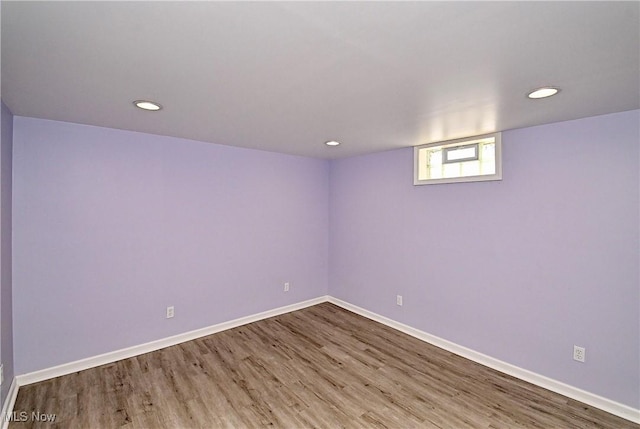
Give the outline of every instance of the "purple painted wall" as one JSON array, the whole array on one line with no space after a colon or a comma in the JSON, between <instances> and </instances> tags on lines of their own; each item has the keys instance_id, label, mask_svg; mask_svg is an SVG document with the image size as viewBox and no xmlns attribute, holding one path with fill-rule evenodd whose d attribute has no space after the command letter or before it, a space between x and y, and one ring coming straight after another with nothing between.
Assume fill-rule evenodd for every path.
<instances>
[{"instance_id":1,"label":"purple painted wall","mask_svg":"<svg viewBox=\"0 0 640 429\"><path fill-rule=\"evenodd\" d=\"M328 161L285 155L131 132L22 117L14 117L14 333L17 375L128 347L324 295L328 287ZM165 308L175 305L175 318L165 319ZM292 283L288 294L282 291L285 280Z\"/></svg>"},{"instance_id":2,"label":"purple painted wall","mask_svg":"<svg viewBox=\"0 0 640 429\"><path fill-rule=\"evenodd\" d=\"M504 181L412 187L412 149L404 149L330 162L124 131L20 117L14 118L13 155L13 344L17 375L139 344L326 294L333 296L488 355L636 408L640 407L640 278L638 265L640 245L640 111L634 111L507 132L503 133ZM6 299L4 258L2 262L2 359L12 344L5 333ZM5 245L6 175L11 166L2 155L2 249ZM571 359L573 343L587 348L587 362L581 365ZM3 107L2 154L6 153L5 123L11 124L9 112ZM168 304L176 307L176 318L167 320L163 315ZM404 307L395 306L395 294L404 295ZM281 292L284 281L293 283L290 293Z\"/></svg>"},{"instance_id":3,"label":"purple painted wall","mask_svg":"<svg viewBox=\"0 0 640 429\"><path fill-rule=\"evenodd\" d=\"M628 405L640 409L640 286L638 262L639 242L639 173L640 111L635 111L503 132L503 181L412 187L413 150L405 149L334 161L330 173L330 295L440 337L504 361ZM586 364L572 361L573 344L586 347ZM404 296L402 308L395 304L397 293Z\"/></svg>"},{"instance_id":4,"label":"purple painted wall","mask_svg":"<svg viewBox=\"0 0 640 429\"><path fill-rule=\"evenodd\" d=\"M0 161L0 359L3 365L4 381L0 390L0 404L4 404L10 386L14 375L13 346L12 301L12 158L13 136L13 116L5 104L0 102L1 114Z\"/></svg>"}]
</instances>

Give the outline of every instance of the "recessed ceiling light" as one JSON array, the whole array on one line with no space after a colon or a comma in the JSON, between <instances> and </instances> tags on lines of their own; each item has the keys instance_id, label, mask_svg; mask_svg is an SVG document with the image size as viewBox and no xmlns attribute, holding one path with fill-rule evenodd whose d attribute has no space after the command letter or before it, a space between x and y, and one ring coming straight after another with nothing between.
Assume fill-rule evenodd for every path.
<instances>
[{"instance_id":1,"label":"recessed ceiling light","mask_svg":"<svg viewBox=\"0 0 640 429\"><path fill-rule=\"evenodd\" d=\"M136 106L141 109L151 111L157 111L162 109L162 106L158 103L146 100L137 100L132 103Z\"/></svg>"},{"instance_id":2,"label":"recessed ceiling light","mask_svg":"<svg viewBox=\"0 0 640 429\"><path fill-rule=\"evenodd\" d=\"M328 146L336 146L340 145L340 142L334 140L330 140L332 141L328 141L324 143Z\"/></svg>"},{"instance_id":3,"label":"recessed ceiling light","mask_svg":"<svg viewBox=\"0 0 640 429\"><path fill-rule=\"evenodd\" d=\"M559 88L551 87L543 87L534 90L530 92L527 96L531 99L537 99L549 97L554 95L558 93L560 90Z\"/></svg>"}]
</instances>

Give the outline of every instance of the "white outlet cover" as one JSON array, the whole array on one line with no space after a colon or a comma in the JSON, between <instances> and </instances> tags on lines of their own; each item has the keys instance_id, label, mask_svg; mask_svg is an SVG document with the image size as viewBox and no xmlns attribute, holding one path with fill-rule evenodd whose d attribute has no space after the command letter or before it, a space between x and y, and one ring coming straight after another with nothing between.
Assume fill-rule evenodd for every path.
<instances>
[{"instance_id":1,"label":"white outlet cover","mask_svg":"<svg viewBox=\"0 0 640 429\"><path fill-rule=\"evenodd\" d=\"M583 347L578 346L574 345L573 355L573 359L580 362L585 362L586 353L586 349Z\"/></svg>"},{"instance_id":2,"label":"white outlet cover","mask_svg":"<svg viewBox=\"0 0 640 429\"><path fill-rule=\"evenodd\" d=\"M403 299L401 295L397 295L397 304L398 306L402 306L403 304Z\"/></svg>"}]
</instances>

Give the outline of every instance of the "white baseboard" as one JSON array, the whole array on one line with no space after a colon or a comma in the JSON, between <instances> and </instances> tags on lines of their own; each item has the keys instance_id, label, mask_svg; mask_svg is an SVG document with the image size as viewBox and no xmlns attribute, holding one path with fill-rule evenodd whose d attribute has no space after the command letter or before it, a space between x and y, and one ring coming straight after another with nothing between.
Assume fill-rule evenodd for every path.
<instances>
[{"instance_id":1,"label":"white baseboard","mask_svg":"<svg viewBox=\"0 0 640 429\"><path fill-rule=\"evenodd\" d=\"M7 429L9 425L10 421L9 417L13 410L15 402L17 397L18 391L18 384L16 378L14 377L11 384L6 398L4 403L2 407L2 411L0 416L2 420L1 419L0 429Z\"/></svg>"},{"instance_id":2,"label":"white baseboard","mask_svg":"<svg viewBox=\"0 0 640 429\"><path fill-rule=\"evenodd\" d=\"M400 331L450 352L509 375L600 409L635 423L640 423L640 410L580 389L491 357L422 331L380 315L336 298L329 296L328 301L336 305Z\"/></svg>"},{"instance_id":3,"label":"white baseboard","mask_svg":"<svg viewBox=\"0 0 640 429\"><path fill-rule=\"evenodd\" d=\"M154 351L271 317L298 310L324 302L329 302L360 315L410 335L416 338L483 365L592 406L636 423L640 423L640 410L631 407L513 365L475 351L393 320L331 296L324 296L316 298L196 330L124 349L17 376L13 380L2 411L4 417L12 412L19 387L106 364ZM3 421L0 429L4 429L9 422Z\"/></svg>"},{"instance_id":4,"label":"white baseboard","mask_svg":"<svg viewBox=\"0 0 640 429\"><path fill-rule=\"evenodd\" d=\"M177 335L135 346L83 359L49 368L21 375L16 376L18 386L22 386L92 368L154 351L223 331L271 317L291 312L328 301L327 295L316 298L229 321Z\"/></svg>"}]
</instances>

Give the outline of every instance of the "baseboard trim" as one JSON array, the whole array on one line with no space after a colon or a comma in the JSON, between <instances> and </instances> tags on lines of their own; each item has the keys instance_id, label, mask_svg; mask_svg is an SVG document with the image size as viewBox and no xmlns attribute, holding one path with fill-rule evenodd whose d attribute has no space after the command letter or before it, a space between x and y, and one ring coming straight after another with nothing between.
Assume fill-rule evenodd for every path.
<instances>
[{"instance_id":1,"label":"baseboard trim","mask_svg":"<svg viewBox=\"0 0 640 429\"><path fill-rule=\"evenodd\" d=\"M223 331L268 318L298 310L324 302L328 300L327 295L247 316L177 335L135 346L95 356L37 371L21 375L15 377L18 387L92 368L147 353Z\"/></svg>"},{"instance_id":2,"label":"baseboard trim","mask_svg":"<svg viewBox=\"0 0 640 429\"><path fill-rule=\"evenodd\" d=\"M0 426L1 429L7 429L9 425L10 421L10 416L13 411L14 405L17 397L18 391L19 386L15 377L12 380L12 381L3 405L2 410L1 418L2 418Z\"/></svg>"},{"instance_id":3,"label":"baseboard trim","mask_svg":"<svg viewBox=\"0 0 640 429\"><path fill-rule=\"evenodd\" d=\"M401 323L334 297L327 295L274 309L170 337L76 361L14 377L2 410L2 417L9 415L13 410L19 387L107 364L154 351L261 320L309 307L324 302L328 302L385 325L460 356L496 370L600 409L640 425L640 410L597 395L497 359ZM9 422L3 419L0 429L5 429Z\"/></svg>"},{"instance_id":4,"label":"baseboard trim","mask_svg":"<svg viewBox=\"0 0 640 429\"><path fill-rule=\"evenodd\" d=\"M640 423L640 410L631 407L550 378L502 361L409 326L380 315L342 300L329 296L328 301L338 306L367 318L378 322L438 347L483 365L562 395L600 409L635 423Z\"/></svg>"}]
</instances>

